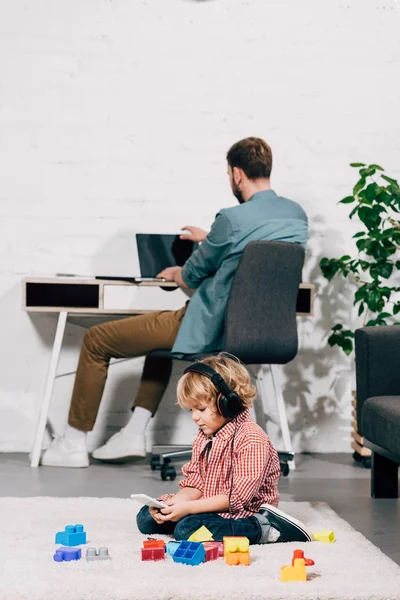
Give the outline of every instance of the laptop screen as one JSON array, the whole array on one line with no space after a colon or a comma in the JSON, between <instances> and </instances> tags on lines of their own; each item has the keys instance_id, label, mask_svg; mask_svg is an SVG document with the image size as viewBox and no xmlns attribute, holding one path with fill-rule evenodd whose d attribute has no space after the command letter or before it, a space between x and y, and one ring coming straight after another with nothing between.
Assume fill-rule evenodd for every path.
<instances>
[{"instance_id":1,"label":"laptop screen","mask_svg":"<svg viewBox=\"0 0 400 600\"><path fill-rule=\"evenodd\" d=\"M136 238L141 277L146 277L150 278L155 277L165 268L171 266L182 266L198 246L198 242L193 242L189 240L181 240L179 235L169 234L136 234Z\"/></svg>"}]
</instances>

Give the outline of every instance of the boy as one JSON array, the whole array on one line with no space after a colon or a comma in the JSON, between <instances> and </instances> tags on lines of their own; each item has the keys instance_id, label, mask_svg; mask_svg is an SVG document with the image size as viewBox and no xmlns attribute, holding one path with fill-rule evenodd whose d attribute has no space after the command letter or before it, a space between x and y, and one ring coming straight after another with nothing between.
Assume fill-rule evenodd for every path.
<instances>
[{"instance_id":1,"label":"boy","mask_svg":"<svg viewBox=\"0 0 400 600\"><path fill-rule=\"evenodd\" d=\"M280 470L278 455L265 432L251 420L249 410L257 394L245 367L227 355L221 354L216 357L209 357L187 367L177 386L178 405L192 411L192 418L200 429L193 443L191 461L182 467L184 478L179 484L180 490L175 495L167 494L159 498L168 504L168 508L159 510L145 506L137 514L137 524L141 533L150 535L157 534L173 534L176 540L185 540L203 525L212 532L214 540L222 540L224 536L246 536L252 544L295 541L300 542L311 541L311 535L301 523L276 508L279 500L278 485Z\"/></svg>"}]
</instances>

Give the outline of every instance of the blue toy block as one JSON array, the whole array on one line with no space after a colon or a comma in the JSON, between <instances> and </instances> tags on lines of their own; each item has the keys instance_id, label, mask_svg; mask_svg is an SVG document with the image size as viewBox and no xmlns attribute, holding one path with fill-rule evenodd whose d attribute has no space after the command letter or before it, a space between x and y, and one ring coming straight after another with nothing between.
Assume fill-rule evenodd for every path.
<instances>
[{"instance_id":1,"label":"blue toy block","mask_svg":"<svg viewBox=\"0 0 400 600\"><path fill-rule=\"evenodd\" d=\"M82 524L78 524L76 525L67 525L64 531L56 533L55 540L55 544L61 544L65 546L75 546L83 544L86 544L86 533Z\"/></svg>"},{"instance_id":2,"label":"blue toy block","mask_svg":"<svg viewBox=\"0 0 400 600\"><path fill-rule=\"evenodd\" d=\"M77 560L81 559L81 548L59 547L53 556L54 561L58 562L67 561Z\"/></svg>"},{"instance_id":3,"label":"blue toy block","mask_svg":"<svg viewBox=\"0 0 400 600\"><path fill-rule=\"evenodd\" d=\"M166 551L168 555L173 556L178 547L180 546L181 542L177 541L171 541L170 543L169 541L166 547Z\"/></svg>"},{"instance_id":4,"label":"blue toy block","mask_svg":"<svg viewBox=\"0 0 400 600\"><path fill-rule=\"evenodd\" d=\"M201 542L196 542L182 541L179 546L174 553L172 557L175 562L196 566L205 561L206 552L204 547Z\"/></svg>"}]
</instances>

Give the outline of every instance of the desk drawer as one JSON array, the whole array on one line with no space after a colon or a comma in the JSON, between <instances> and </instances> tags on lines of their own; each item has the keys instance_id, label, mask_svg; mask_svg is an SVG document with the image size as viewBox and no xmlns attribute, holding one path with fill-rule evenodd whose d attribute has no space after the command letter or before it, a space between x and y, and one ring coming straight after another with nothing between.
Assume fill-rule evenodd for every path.
<instances>
[{"instance_id":1,"label":"desk drawer","mask_svg":"<svg viewBox=\"0 0 400 600\"><path fill-rule=\"evenodd\" d=\"M103 310L137 310L141 312L160 310L177 310L183 306L188 299L188 297L181 289L177 288L161 289L160 287L150 286L143 287L137 286L126 286L107 284L103 288L103 302L102 306Z\"/></svg>"}]
</instances>

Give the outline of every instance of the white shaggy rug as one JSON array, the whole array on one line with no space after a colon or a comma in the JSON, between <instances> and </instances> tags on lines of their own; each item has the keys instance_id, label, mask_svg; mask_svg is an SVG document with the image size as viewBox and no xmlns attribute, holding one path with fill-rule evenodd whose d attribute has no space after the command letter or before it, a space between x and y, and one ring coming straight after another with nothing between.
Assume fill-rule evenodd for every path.
<instances>
[{"instance_id":1,"label":"white shaggy rug","mask_svg":"<svg viewBox=\"0 0 400 600\"><path fill-rule=\"evenodd\" d=\"M159 562L142 562L140 552L144 536L137 531L135 516L139 505L130 499L98 498L38 498L0 498L0 600L240 600L280 599L345 600L398 600L400 596L400 568L324 504L281 502L281 509L302 520L312 530L333 529L338 540L332 544L314 542L306 544L278 544L251 546L251 566L227 566L222 558L196 567L174 563L170 556ZM108 561L87 563L85 558L77 562L59 563L53 561L55 533L64 529L65 525L82 523L87 531L88 546L108 546L112 559ZM290 563L294 548L304 548L306 556L315 560L315 566L306 568L310 579L306 582L282 583L279 579L281 566ZM85 556L85 545L81 552Z\"/></svg>"}]
</instances>

